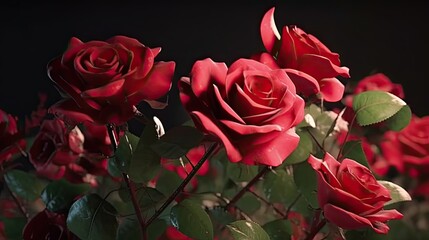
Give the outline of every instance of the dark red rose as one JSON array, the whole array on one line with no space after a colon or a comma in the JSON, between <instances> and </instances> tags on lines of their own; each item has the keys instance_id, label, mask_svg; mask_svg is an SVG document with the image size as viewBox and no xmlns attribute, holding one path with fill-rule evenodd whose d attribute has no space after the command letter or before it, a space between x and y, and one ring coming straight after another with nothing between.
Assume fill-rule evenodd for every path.
<instances>
[{"instance_id":1,"label":"dark red rose","mask_svg":"<svg viewBox=\"0 0 429 240\"><path fill-rule=\"evenodd\" d=\"M385 234L390 230L386 223L389 220L398 219L402 218L402 214L395 210L384 210L383 207L385 203L392 199L388 190L376 180L369 169L353 160L346 158L340 163L328 153L326 153L323 160L310 156L308 161L313 168L317 171L318 195L318 201L326 219L332 223L344 229L350 230L371 227L375 232Z\"/></svg>"},{"instance_id":2,"label":"dark red rose","mask_svg":"<svg viewBox=\"0 0 429 240\"><path fill-rule=\"evenodd\" d=\"M166 230L162 236L157 239L160 240L193 240L192 238L188 237L187 236L183 234L174 227L172 226L168 226Z\"/></svg>"},{"instance_id":3,"label":"dark red rose","mask_svg":"<svg viewBox=\"0 0 429 240\"><path fill-rule=\"evenodd\" d=\"M84 148L84 135L78 127L75 127L70 130L66 126L64 122L58 119L46 120L42 123L41 128L29 152L30 160L38 174L53 180L65 178L71 182L76 183L87 182L96 185L95 179L95 175L103 175L107 173L107 158L101 154L91 153L87 152Z\"/></svg>"},{"instance_id":4,"label":"dark red rose","mask_svg":"<svg viewBox=\"0 0 429 240\"><path fill-rule=\"evenodd\" d=\"M233 162L241 162L247 164L263 164L273 166L279 166L285 159L298 145L299 137L295 132L294 127L302 121L304 116L304 102L296 93L295 87L285 71L278 69L272 69L257 61L246 59L240 59L232 64L229 70L224 63L215 63L209 58L195 63L192 69L190 78L184 77L179 81L180 97L183 104L192 117L196 126L204 132L219 139L225 148L229 160Z\"/></svg>"},{"instance_id":5,"label":"dark red rose","mask_svg":"<svg viewBox=\"0 0 429 240\"><path fill-rule=\"evenodd\" d=\"M102 155L108 157L113 155L113 151L109 135L106 126L101 125L97 125L87 122L83 123L83 134L85 139L84 144L84 148L87 153Z\"/></svg>"},{"instance_id":6,"label":"dark red rose","mask_svg":"<svg viewBox=\"0 0 429 240\"><path fill-rule=\"evenodd\" d=\"M74 235L67 229L66 222L66 215L57 213L51 212L46 209L35 216L28 222L24 228L23 233L23 240L38 240L45 239L66 240L79 239Z\"/></svg>"},{"instance_id":7,"label":"dark red rose","mask_svg":"<svg viewBox=\"0 0 429 240\"><path fill-rule=\"evenodd\" d=\"M14 155L24 150L21 149L25 149L26 143L24 139L22 132L18 129L17 124L16 118L9 114L8 114L0 109L0 164L5 161L10 159Z\"/></svg>"},{"instance_id":8,"label":"dark red rose","mask_svg":"<svg viewBox=\"0 0 429 240\"><path fill-rule=\"evenodd\" d=\"M85 43L76 38L71 39L68 48L61 57L55 59L49 63L48 72L51 79L68 98L61 101L50 108L51 112L59 116L69 123L83 122L85 121L94 122L98 124L115 123L119 124L127 121L133 116L135 105L144 100L153 106L159 106L155 100L165 95L170 89L175 66L175 62L153 62L161 49L157 48L153 49L145 46L135 39L122 36L116 36L104 41L92 41Z\"/></svg>"},{"instance_id":9,"label":"dark red rose","mask_svg":"<svg viewBox=\"0 0 429 240\"><path fill-rule=\"evenodd\" d=\"M296 26L284 26L280 35L275 24L274 17L274 8L272 8L263 17L260 28L263 43L266 49L270 54L263 54L253 57L273 68L277 66L286 70L291 79L297 87L297 91L307 96L320 93L324 100L330 102L335 102L341 100L344 92L344 85L335 77L340 76L350 78L348 67L340 67L339 55L332 52L314 36L306 33Z\"/></svg>"}]
</instances>

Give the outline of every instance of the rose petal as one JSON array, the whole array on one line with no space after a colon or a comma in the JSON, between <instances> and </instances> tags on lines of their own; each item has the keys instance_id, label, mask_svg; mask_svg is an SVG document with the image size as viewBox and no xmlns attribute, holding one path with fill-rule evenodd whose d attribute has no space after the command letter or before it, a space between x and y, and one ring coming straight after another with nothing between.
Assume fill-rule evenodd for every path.
<instances>
[{"instance_id":1,"label":"rose petal","mask_svg":"<svg viewBox=\"0 0 429 240\"><path fill-rule=\"evenodd\" d=\"M246 147L242 162L246 164L262 164L270 166L278 166L295 150L298 145L299 141L299 136L295 133L295 129L291 129L279 133L279 135L270 141L258 145L250 144L246 144L245 141L241 143L241 146Z\"/></svg>"},{"instance_id":2,"label":"rose petal","mask_svg":"<svg viewBox=\"0 0 429 240\"><path fill-rule=\"evenodd\" d=\"M344 86L338 79L334 78L325 78L321 80L320 81L320 91L324 100L328 102L336 102L341 100L343 96L345 87Z\"/></svg>"},{"instance_id":3,"label":"rose petal","mask_svg":"<svg viewBox=\"0 0 429 240\"><path fill-rule=\"evenodd\" d=\"M278 69L280 68L277 64L275 59L269 54L264 52L265 53L256 54L250 57L252 59L262 63L268 66L273 69Z\"/></svg>"},{"instance_id":4,"label":"rose petal","mask_svg":"<svg viewBox=\"0 0 429 240\"><path fill-rule=\"evenodd\" d=\"M221 63L215 62L210 58L206 58L206 59L195 62L191 71L191 84L192 90L197 98L201 101L208 102L207 95L207 90L211 88L212 85L216 85L219 89L221 93L222 97L225 97L224 90L226 74L228 69L225 63Z\"/></svg>"},{"instance_id":5,"label":"rose petal","mask_svg":"<svg viewBox=\"0 0 429 240\"><path fill-rule=\"evenodd\" d=\"M244 120L239 116L235 110L231 108L231 106L227 103L225 101L222 97L220 91L216 85L213 85L214 91L215 96L217 101L215 103L219 105L219 110L223 110L221 111L219 111L220 115L219 117L224 117L225 119L234 121L238 122L242 124L246 124ZM214 111L219 112L215 110L217 109L212 109L212 111ZM213 106L208 106L211 107L215 107Z\"/></svg>"},{"instance_id":6,"label":"rose petal","mask_svg":"<svg viewBox=\"0 0 429 240\"><path fill-rule=\"evenodd\" d=\"M298 69L312 76L316 79L333 78L339 75L343 77L350 77L349 73L349 69L346 67L340 67L335 65L327 58L319 55L311 54L307 54L299 57L299 65Z\"/></svg>"},{"instance_id":7,"label":"rose petal","mask_svg":"<svg viewBox=\"0 0 429 240\"><path fill-rule=\"evenodd\" d=\"M221 124L222 123L228 128L232 131L238 134L242 135L246 135L260 133L268 133L274 131L282 131L283 129L281 126L277 125L265 125L261 126L253 125L247 125L227 120L220 120Z\"/></svg>"},{"instance_id":8,"label":"rose petal","mask_svg":"<svg viewBox=\"0 0 429 240\"><path fill-rule=\"evenodd\" d=\"M172 78L174 74L175 62L164 62L160 61L155 64L146 78L141 80L134 85L128 85L126 82L124 87L129 94L128 97L128 102L134 106L142 100L155 100L165 95L170 90L172 83Z\"/></svg>"},{"instance_id":9,"label":"rose petal","mask_svg":"<svg viewBox=\"0 0 429 240\"><path fill-rule=\"evenodd\" d=\"M284 70L288 75L295 85L298 93L301 93L306 96L310 96L320 92L320 89L319 84L317 80L311 76L301 71L300 71L293 69L288 68Z\"/></svg>"},{"instance_id":10,"label":"rose petal","mask_svg":"<svg viewBox=\"0 0 429 240\"><path fill-rule=\"evenodd\" d=\"M118 99L124 95L123 90L124 92L123 86L125 82L124 78L119 80L115 81L102 86L102 87L87 90L82 92L81 94L82 98L93 98L110 99Z\"/></svg>"},{"instance_id":11,"label":"rose petal","mask_svg":"<svg viewBox=\"0 0 429 240\"><path fill-rule=\"evenodd\" d=\"M239 150L234 145L230 140L224 133L224 131L218 127L218 124L214 123L214 120L213 120L208 117L203 113L195 111L191 111L191 116L197 124L201 127L203 131L216 137L220 140L225 148L228 158L231 162L238 162L242 160L242 156Z\"/></svg>"},{"instance_id":12,"label":"rose petal","mask_svg":"<svg viewBox=\"0 0 429 240\"><path fill-rule=\"evenodd\" d=\"M92 111L93 110L84 109L80 108L73 100L69 99L64 99L51 106L48 110L48 112L53 114L68 124L73 126L79 123L87 121L90 122L97 122L96 112Z\"/></svg>"},{"instance_id":13,"label":"rose petal","mask_svg":"<svg viewBox=\"0 0 429 240\"><path fill-rule=\"evenodd\" d=\"M313 43L313 46L317 49L319 54L327 58L335 65L339 66L340 64L339 54L331 52L327 47L314 36L310 34L307 35L307 36L309 40L308 41Z\"/></svg>"},{"instance_id":14,"label":"rose petal","mask_svg":"<svg viewBox=\"0 0 429 240\"><path fill-rule=\"evenodd\" d=\"M327 220L344 229L350 230L364 228L369 226L374 228L370 220L369 220L354 213L333 205L331 204L327 204L323 206L324 215Z\"/></svg>"},{"instance_id":15,"label":"rose petal","mask_svg":"<svg viewBox=\"0 0 429 240\"><path fill-rule=\"evenodd\" d=\"M277 29L274 18L274 12L275 8L274 7L265 13L261 22L260 28L260 32L262 39L262 41L265 47L268 52L272 52L274 48L276 41L280 40L280 34Z\"/></svg>"}]
</instances>

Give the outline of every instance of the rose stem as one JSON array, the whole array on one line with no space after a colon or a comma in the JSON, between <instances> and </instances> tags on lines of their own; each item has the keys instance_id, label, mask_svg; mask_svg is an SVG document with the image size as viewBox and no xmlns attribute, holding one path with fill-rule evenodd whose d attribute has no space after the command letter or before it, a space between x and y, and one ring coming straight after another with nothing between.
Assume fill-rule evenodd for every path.
<instances>
[{"instance_id":1,"label":"rose stem","mask_svg":"<svg viewBox=\"0 0 429 240\"><path fill-rule=\"evenodd\" d=\"M313 239L320 230L324 227L327 222L326 219L322 219L318 224L313 227L312 228L311 232L309 233L305 239L306 240L313 240Z\"/></svg>"},{"instance_id":2,"label":"rose stem","mask_svg":"<svg viewBox=\"0 0 429 240\"><path fill-rule=\"evenodd\" d=\"M300 192L295 199L293 201L288 207L286 211L284 219L288 219L289 215L290 212L292 208L298 201L300 199L302 195Z\"/></svg>"},{"instance_id":3,"label":"rose stem","mask_svg":"<svg viewBox=\"0 0 429 240\"><path fill-rule=\"evenodd\" d=\"M344 140L343 144L341 146L337 156L337 160L339 160L340 157L343 150L345 143L346 145L347 139L348 137L350 132L353 128L353 125L357 115L355 114L350 124L350 130L348 131L347 132L345 137Z\"/></svg>"},{"instance_id":4,"label":"rose stem","mask_svg":"<svg viewBox=\"0 0 429 240\"><path fill-rule=\"evenodd\" d=\"M258 182L260 178L266 174L270 169L270 167L269 166L265 166L255 177L248 182L246 186L239 191L230 201L225 207L225 208L228 212L236 203L252 186Z\"/></svg>"},{"instance_id":5,"label":"rose stem","mask_svg":"<svg viewBox=\"0 0 429 240\"><path fill-rule=\"evenodd\" d=\"M257 193L250 189L248 189L248 192L252 194L257 198L269 206L274 209L274 211L278 214L283 218L286 219L287 217L288 216L279 209L275 206L274 205L274 204L268 201L264 198L258 195Z\"/></svg>"},{"instance_id":6,"label":"rose stem","mask_svg":"<svg viewBox=\"0 0 429 240\"><path fill-rule=\"evenodd\" d=\"M176 198L183 190L186 186L191 180L206 160L214 153L218 146L218 144L214 142L209 148L189 174L177 188L168 198L161 207L157 210L156 211L151 218L147 221L146 226L148 226L166 209Z\"/></svg>"},{"instance_id":7,"label":"rose stem","mask_svg":"<svg viewBox=\"0 0 429 240\"><path fill-rule=\"evenodd\" d=\"M143 239L146 240L147 238L146 229L146 225L141 213L140 207L138 203L136 195L136 191L134 183L130 180L128 175L126 173L122 172L122 177L128 188L134 209L142 231ZM107 128L112 147L114 152L117 150L118 146L117 140L116 138L114 126L111 124L107 124Z\"/></svg>"}]
</instances>

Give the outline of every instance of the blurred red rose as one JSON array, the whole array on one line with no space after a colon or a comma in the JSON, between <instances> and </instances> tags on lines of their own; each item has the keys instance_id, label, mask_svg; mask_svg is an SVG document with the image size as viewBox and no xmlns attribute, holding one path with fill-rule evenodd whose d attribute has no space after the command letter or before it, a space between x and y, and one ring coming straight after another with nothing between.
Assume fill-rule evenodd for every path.
<instances>
[{"instance_id":1,"label":"blurred red rose","mask_svg":"<svg viewBox=\"0 0 429 240\"><path fill-rule=\"evenodd\" d=\"M71 130L67 128L64 122L58 119L52 120L45 120L42 124L39 132L29 152L30 160L38 174L53 180L65 178L71 182L77 183L82 182L87 182L94 185L95 181L92 175L103 175L107 173L107 160L105 156L99 155L95 155L87 153L84 148L84 136L79 128L75 127Z\"/></svg>"},{"instance_id":2,"label":"blurred red rose","mask_svg":"<svg viewBox=\"0 0 429 240\"><path fill-rule=\"evenodd\" d=\"M78 239L67 229L66 222L66 215L57 213L51 212L46 209L36 215L28 222L24 228L23 233L23 240L37 240L46 239L65 240Z\"/></svg>"},{"instance_id":3,"label":"blurred red rose","mask_svg":"<svg viewBox=\"0 0 429 240\"><path fill-rule=\"evenodd\" d=\"M108 157L113 155L113 150L106 126L102 125L96 125L88 122L84 122L83 125L84 130L82 131L84 136L85 141L84 142L84 146L85 152L93 154L104 155L102 156Z\"/></svg>"},{"instance_id":4,"label":"blurred red rose","mask_svg":"<svg viewBox=\"0 0 429 240\"><path fill-rule=\"evenodd\" d=\"M192 238L188 237L187 236L183 234L174 227L172 226L168 226L166 230L162 236L157 239L160 240L193 240Z\"/></svg>"},{"instance_id":5,"label":"blurred red rose","mask_svg":"<svg viewBox=\"0 0 429 240\"><path fill-rule=\"evenodd\" d=\"M18 129L17 124L16 118L9 114L8 114L0 109L0 164L5 161L10 159L13 155L21 152L25 148L26 144L25 139L24 141L22 132Z\"/></svg>"},{"instance_id":6,"label":"blurred red rose","mask_svg":"<svg viewBox=\"0 0 429 240\"><path fill-rule=\"evenodd\" d=\"M135 105L144 100L155 107L159 105L155 100L165 95L170 89L175 66L175 62L154 62L154 58L159 54L160 48L151 49L145 46L135 39L122 36L116 36L104 41L92 41L85 43L75 37L71 39L68 48L61 57L55 59L48 64L48 75L61 91L66 94L68 98L61 101L50 108L51 112L59 116L68 123L72 123L88 121L99 124L114 123L120 124L125 122L133 116Z\"/></svg>"},{"instance_id":7,"label":"blurred red rose","mask_svg":"<svg viewBox=\"0 0 429 240\"><path fill-rule=\"evenodd\" d=\"M170 171L176 172L184 180L192 170L194 165L196 165L206 152L206 147L203 145L199 145L188 152L185 157L182 158L183 166L179 163L179 159L168 159L162 158L161 163L164 168ZM209 171L210 166L209 161L205 161L198 171L197 171L196 175L202 176L206 175ZM191 184L194 189L198 186L198 182L197 178L192 178Z\"/></svg>"},{"instance_id":8,"label":"blurred red rose","mask_svg":"<svg viewBox=\"0 0 429 240\"><path fill-rule=\"evenodd\" d=\"M298 92L302 93L307 96L320 93L325 101L334 102L341 100L344 92L344 85L335 77L340 76L350 78L348 67L340 67L339 55L330 51L328 48L315 37L307 33L295 26L284 26L281 35L278 31L274 21L274 8L272 8L263 17L260 28L263 43L266 49L271 54L262 54L254 58L274 68L285 68L290 77L296 86Z\"/></svg>"},{"instance_id":9,"label":"blurred red rose","mask_svg":"<svg viewBox=\"0 0 429 240\"><path fill-rule=\"evenodd\" d=\"M326 219L332 223L346 230L357 229L367 227L371 227L375 232L385 234L389 231L389 227L385 224L389 220L402 218L402 214L395 210L384 210L383 205L391 199L389 191L383 186L379 184L369 169L353 160L346 158L340 163L328 153L326 153L323 160L310 156L308 161L312 167L316 170L318 179L318 201Z\"/></svg>"},{"instance_id":10,"label":"blurred red rose","mask_svg":"<svg viewBox=\"0 0 429 240\"><path fill-rule=\"evenodd\" d=\"M183 104L192 117L196 126L204 132L216 137L222 142L230 161L248 164L263 164L273 166L279 166L285 159L298 145L299 137L293 128L303 120L304 112L304 102L296 93L295 86L285 72L279 69L274 70L263 64L253 60L245 59L240 59L233 63L229 69L224 63L216 63L209 59L196 61L192 69L190 78L184 77L179 81L180 97Z\"/></svg>"}]
</instances>

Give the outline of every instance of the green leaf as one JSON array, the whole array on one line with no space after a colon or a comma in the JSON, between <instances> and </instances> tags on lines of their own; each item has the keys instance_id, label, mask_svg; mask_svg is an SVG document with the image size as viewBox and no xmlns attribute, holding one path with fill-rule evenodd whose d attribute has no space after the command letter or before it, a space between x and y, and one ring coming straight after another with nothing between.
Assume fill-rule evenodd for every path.
<instances>
[{"instance_id":1,"label":"green leaf","mask_svg":"<svg viewBox=\"0 0 429 240\"><path fill-rule=\"evenodd\" d=\"M248 192L247 192L237 201L236 206L245 213L250 215L254 213L258 210L260 209L261 205L260 201L252 194Z\"/></svg>"},{"instance_id":2,"label":"green leaf","mask_svg":"<svg viewBox=\"0 0 429 240\"><path fill-rule=\"evenodd\" d=\"M29 201L33 201L40 197L40 194L45 187L45 183L43 182L34 175L20 170L12 170L7 172L4 177L7 184L10 190L15 193L19 197Z\"/></svg>"},{"instance_id":3,"label":"green leaf","mask_svg":"<svg viewBox=\"0 0 429 240\"><path fill-rule=\"evenodd\" d=\"M130 168L130 162L134 152L137 146L139 139L138 137L129 132L125 132L124 136L121 137L118 146L117 150L115 152L115 156L119 164L120 165L115 167L119 168L122 172L128 172Z\"/></svg>"},{"instance_id":4,"label":"green leaf","mask_svg":"<svg viewBox=\"0 0 429 240\"><path fill-rule=\"evenodd\" d=\"M294 165L294 180L299 192L301 192L304 197L311 206L315 209L319 207L318 205L317 196L317 178L316 173L312 167L307 163L309 162L302 162L302 163Z\"/></svg>"},{"instance_id":5,"label":"green leaf","mask_svg":"<svg viewBox=\"0 0 429 240\"><path fill-rule=\"evenodd\" d=\"M108 161L107 169L109 174L113 177L121 177L122 175L122 173L119 166L118 165L115 158L113 157L114 158L109 158Z\"/></svg>"},{"instance_id":6,"label":"green leaf","mask_svg":"<svg viewBox=\"0 0 429 240\"><path fill-rule=\"evenodd\" d=\"M298 147L293 151L291 155L289 155L285 161L285 165L291 165L299 163L307 160L310 154L313 150L313 141L311 137L307 131L297 131L297 133L300 137L300 139Z\"/></svg>"},{"instance_id":7,"label":"green leaf","mask_svg":"<svg viewBox=\"0 0 429 240\"><path fill-rule=\"evenodd\" d=\"M290 204L299 194L294 183L294 179L292 174L288 174L285 170L280 169L278 170L274 170L274 172L269 172L265 177L265 181L263 182L264 190L266 196L270 202L278 202Z\"/></svg>"},{"instance_id":8,"label":"green leaf","mask_svg":"<svg viewBox=\"0 0 429 240\"><path fill-rule=\"evenodd\" d=\"M199 240L208 240L213 239L214 232L212 223L208 214L202 209L200 205L195 203L191 200L185 199L178 204L173 207L170 214L171 218L171 224L175 227L181 232L189 237Z\"/></svg>"},{"instance_id":9,"label":"green leaf","mask_svg":"<svg viewBox=\"0 0 429 240\"><path fill-rule=\"evenodd\" d=\"M48 184L42 192L41 197L45 204L47 209L53 212L57 212L68 208L74 201L76 197L89 191L92 188L87 184L73 184L63 179L55 181Z\"/></svg>"},{"instance_id":10,"label":"green leaf","mask_svg":"<svg viewBox=\"0 0 429 240\"><path fill-rule=\"evenodd\" d=\"M226 225L234 221L235 219L231 214L222 207L220 206L209 209L209 214L214 221L215 222L224 225Z\"/></svg>"},{"instance_id":11,"label":"green leaf","mask_svg":"<svg viewBox=\"0 0 429 240\"><path fill-rule=\"evenodd\" d=\"M118 223L115 215L117 210L109 203L96 194L91 194L85 196L74 202L69 211L67 219L67 228L82 240L104 240L115 239L118 227Z\"/></svg>"},{"instance_id":12,"label":"green leaf","mask_svg":"<svg viewBox=\"0 0 429 240\"><path fill-rule=\"evenodd\" d=\"M166 196L168 196L173 193L182 182L184 180L175 172L170 171L166 170L162 170L160 175L157 181L156 186L157 190L158 190Z\"/></svg>"},{"instance_id":13,"label":"green leaf","mask_svg":"<svg viewBox=\"0 0 429 240\"><path fill-rule=\"evenodd\" d=\"M131 159L130 164L130 168L128 172L129 176L133 181L138 183L147 182L151 180L155 177L158 172L160 168L160 157L152 150L150 146L158 140L158 135L156 129L156 123L152 122L146 125L141 135L140 140L137 145L136 149Z\"/></svg>"},{"instance_id":14,"label":"green leaf","mask_svg":"<svg viewBox=\"0 0 429 240\"><path fill-rule=\"evenodd\" d=\"M136 190L136 197L140 207L141 212L146 214L144 215L153 215L158 206L161 205L164 201L166 197L161 192L154 188L147 187L143 187ZM131 198L129 192L130 191L126 188L119 191L119 195L123 201L129 203L127 204L132 204L131 202Z\"/></svg>"},{"instance_id":15,"label":"green leaf","mask_svg":"<svg viewBox=\"0 0 429 240\"><path fill-rule=\"evenodd\" d=\"M237 182L245 182L250 180L257 175L259 171L258 166L249 165L240 163L233 163L229 161L226 161L226 172L229 177L234 181Z\"/></svg>"},{"instance_id":16,"label":"green leaf","mask_svg":"<svg viewBox=\"0 0 429 240\"><path fill-rule=\"evenodd\" d=\"M190 126L179 126L171 129L157 141L153 143L151 147L156 153L162 157L173 159L178 158L185 155L189 150L199 145L202 140L204 136L202 133L195 128Z\"/></svg>"},{"instance_id":17,"label":"green leaf","mask_svg":"<svg viewBox=\"0 0 429 240\"><path fill-rule=\"evenodd\" d=\"M116 238L118 240L138 240L142 239L142 235L140 225L136 217L128 217L123 219L120 224L118 230ZM166 221L160 220L156 220L148 227L147 232L148 236L148 240L156 240L160 237L167 227Z\"/></svg>"},{"instance_id":18,"label":"green leaf","mask_svg":"<svg viewBox=\"0 0 429 240\"><path fill-rule=\"evenodd\" d=\"M390 93L382 91L366 91L354 96L353 103L353 108L356 114L356 118L359 125L364 126L373 124L378 123L387 119L391 117L399 111L400 111L402 107L406 105L404 101L398 97Z\"/></svg>"},{"instance_id":19,"label":"green leaf","mask_svg":"<svg viewBox=\"0 0 429 240\"><path fill-rule=\"evenodd\" d=\"M279 219L267 223L262 226L269 236L271 240L281 240L290 239L292 234L292 228L291 223L287 220Z\"/></svg>"},{"instance_id":20,"label":"green leaf","mask_svg":"<svg viewBox=\"0 0 429 240\"><path fill-rule=\"evenodd\" d=\"M346 142L343 148L342 153L342 159L347 158L354 160L359 163L368 168L370 168L364 152L362 146L361 141L357 140L352 140L354 141L350 141Z\"/></svg>"},{"instance_id":21,"label":"green leaf","mask_svg":"<svg viewBox=\"0 0 429 240\"><path fill-rule=\"evenodd\" d=\"M238 220L240 221L237 221L227 225L228 229L230 232L234 240L270 240L269 236L261 226L254 222L242 220Z\"/></svg>"},{"instance_id":22,"label":"green leaf","mask_svg":"<svg viewBox=\"0 0 429 240\"><path fill-rule=\"evenodd\" d=\"M3 222L4 226L4 232L8 240L21 240L22 236L23 230L27 222L26 218L20 217L15 217L11 218L1 217L0 222Z\"/></svg>"},{"instance_id":23,"label":"green leaf","mask_svg":"<svg viewBox=\"0 0 429 240\"><path fill-rule=\"evenodd\" d=\"M411 121L412 113L410 107L407 105L405 105L395 114L390 118L386 120L386 126L391 130L396 131L400 131L406 127L410 122Z\"/></svg>"},{"instance_id":24,"label":"green leaf","mask_svg":"<svg viewBox=\"0 0 429 240\"><path fill-rule=\"evenodd\" d=\"M411 201L412 199L408 192L400 186L394 183L388 181L380 180L378 182L388 189L390 193L391 199L391 200L385 203L385 206L399 202L407 201Z\"/></svg>"}]
</instances>

